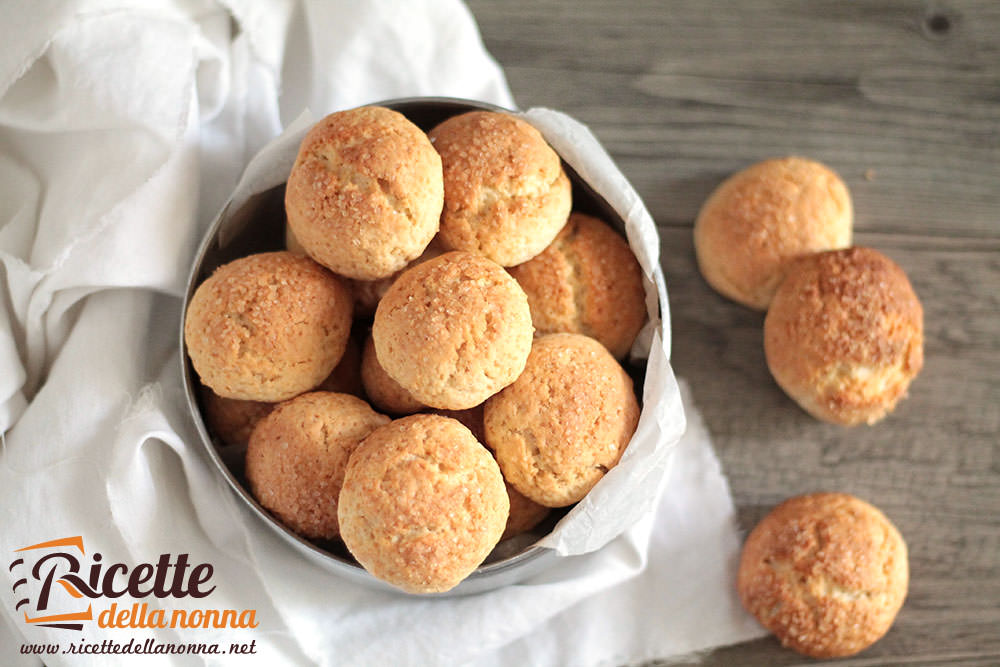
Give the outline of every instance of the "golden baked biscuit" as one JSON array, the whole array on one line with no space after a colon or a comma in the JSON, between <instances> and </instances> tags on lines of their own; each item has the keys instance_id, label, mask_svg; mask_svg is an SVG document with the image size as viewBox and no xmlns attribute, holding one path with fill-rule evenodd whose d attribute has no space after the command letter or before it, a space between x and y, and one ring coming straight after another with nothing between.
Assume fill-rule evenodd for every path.
<instances>
[{"instance_id":1,"label":"golden baked biscuit","mask_svg":"<svg viewBox=\"0 0 1000 667\"><path fill-rule=\"evenodd\" d=\"M349 458L360 442L379 426L389 423L389 418L373 411L369 405L357 397L331 392L309 392L279 405L254 428L249 441L246 459L246 474L252 492L259 502L292 531L309 538L333 539L339 535L338 502Z\"/></svg>"},{"instance_id":2,"label":"golden baked biscuit","mask_svg":"<svg viewBox=\"0 0 1000 667\"><path fill-rule=\"evenodd\" d=\"M441 156L444 173L445 201L441 219L441 239L447 248L481 253L503 266L512 266L529 260L547 247L565 223L571 207L571 187L558 156L536 129L527 122L511 114L486 111L473 111L449 118L429 132L430 139Z\"/></svg>"},{"instance_id":3,"label":"golden baked biscuit","mask_svg":"<svg viewBox=\"0 0 1000 667\"><path fill-rule=\"evenodd\" d=\"M716 188L702 206L695 223L694 242L699 268L706 281L721 294L744 305L761 310L766 309L786 271L789 261L806 254L851 246L853 210L848 189L836 173L818 162L798 157L768 160L751 166L733 175Z\"/></svg>"},{"instance_id":4,"label":"golden baked biscuit","mask_svg":"<svg viewBox=\"0 0 1000 667\"><path fill-rule=\"evenodd\" d=\"M386 412L399 415L405 415L419 412L427 407L415 399L411 394L388 375L381 366L378 361L373 340L370 335L366 340L362 356L361 377L367 395L374 406Z\"/></svg>"},{"instance_id":5,"label":"golden baked biscuit","mask_svg":"<svg viewBox=\"0 0 1000 667\"><path fill-rule=\"evenodd\" d=\"M527 295L535 329L540 333L580 333L596 339L607 347L616 358L623 358L629 351L647 316L641 269L626 241L603 222L586 214L574 212L553 242L541 253L529 261L509 269Z\"/></svg>"},{"instance_id":6,"label":"golden baked biscuit","mask_svg":"<svg viewBox=\"0 0 1000 667\"><path fill-rule=\"evenodd\" d=\"M533 332L527 298L515 280L499 266L482 255L465 252L450 252L409 269L399 277L380 302L375 315L372 332L378 360L384 370L417 400L431 407L446 409L463 409L473 407L515 380L523 368L531 347Z\"/></svg>"},{"instance_id":7,"label":"golden baked biscuit","mask_svg":"<svg viewBox=\"0 0 1000 667\"><path fill-rule=\"evenodd\" d=\"M595 340L579 334L550 334L536 338L524 371L514 383L487 401L484 411L486 436L495 453L506 480L524 495L537 503L551 507L565 506L579 501L619 460L636 428L640 412L630 377L605 348Z\"/></svg>"},{"instance_id":8,"label":"golden baked biscuit","mask_svg":"<svg viewBox=\"0 0 1000 667\"><path fill-rule=\"evenodd\" d=\"M350 294L338 278L308 258L285 252L271 252L247 256L221 266L197 288L189 303L185 321L185 341L192 363L202 382L221 397L260 401L281 401L312 389L331 373L344 352L351 326L352 306Z\"/></svg>"},{"instance_id":9,"label":"golden baked biscuit","mask_svg":"<svg viewBox=\"0 0 1000 667\"><path fill-rule=\"evenodd\" d=\"M819 493L792 498L779 505L754 528L744 544L738 574L738 592L745 608L786 646L811 657L830 658L852 655L870 646L887 632L906 598L909 574L906 543L894 525L875 507L850 495L838 493Z\"/></svg>"},{"instance_id":10,"label":"golden baked biscuit","mask_svg":"<svg viewBox=\"0 0 1000 667\"><path fill-rule=\"evenodd\" d=\"M408 264L404 269L387 277L372 281L348 280L348 285L354 297L355 317L369 317L373 316L379 302L384 295L402 272L409 268L440 255L445 252L435 237L420 256Z\"/></svg>"},{"instance_id":11,"label":"golden baked biscuit","mask_svg":"<svg viewBox=\"0 0 1000 667\"><path fill-rule=\"evenodd\" d=\"M872 249L857 247L803 257L792 264L769 309L764 324L764 346L768 367L780 387L804 409L816 418L843 425L877 422L896 406L923 364L923 309L904 272L888 257Z\"/></svg>"},{"instance_id":12,"label":"golden baked biscuit","mask_svg":"<svg viewBox=\"0 0 1000 667\"><path fill-rule=\"evenodd\" d=\"M458 421L435 415L413 415L395 421L372 432L355 451L348 464L338 510L343 542L362 566L375 576L412 594L448 591L475 570L498 542L508 517L509 502L501 473L492 457Z\"/></svg>"},{"instance_id":13,"label":"golden baked biscuit","mask_svg":"<svg viewBox=\"0 0 1000 667\"><path fill-rule=\"evenodd\" d=\"M304 137L286 186L285 203L288 224L292 235L311 257L338 274L359 280L373 280L391 275L421 254L438 230L443 198L441 159L424 133L401 114L386 108L371 106L333 113L318 122Z\"/></svg>"},{"instance_id":14,"label":"golden baked biscuit","mask_svg":"<svg viewBox=\"0 0 1000 667\"><path fill-rule=\"evenodd\" d=\"M503 533L500 539L505 540L527 532L533 529L547 517L551 510L547 507L539 504L526 497L507 482L506 487L510 504L509 516Z\"/></svg>"}]
</instances>

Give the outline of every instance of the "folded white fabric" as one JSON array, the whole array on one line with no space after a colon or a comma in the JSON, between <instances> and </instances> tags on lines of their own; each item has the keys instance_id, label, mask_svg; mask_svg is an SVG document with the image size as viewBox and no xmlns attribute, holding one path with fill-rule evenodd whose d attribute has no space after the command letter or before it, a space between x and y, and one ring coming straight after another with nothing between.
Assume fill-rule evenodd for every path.
<instances>
[{"instance_id":1,"label":"folded white fabric","mask_svg":"<svg viewBox=\"0 0 1000 667\"><path fill-rule=\"evenodd\" d=\"M36 663L20 653L21 644L142 640L255 643L256 653L238 659L263 664L453 664L462 662L552 664L626 663L741 640L760 632L734 604L730 585L737 544L729 495L704 430L695 423L679 447L657 512L595 554L576 557L522 585L463 599L414 599L357 588L308 562L264 528L235 498L206 460L183 404L177 344L182 286L199 238L254 153L306 107L321 112L407 95L447 95L514 105L500 69L484 51L470 13L459 2L259 2L245 0L98 0L9 6L0 29L0 359L0 549L4 564L0 664ZM14 550L52 538L81 535L88 551L122 563L155 562L160 553L189 553L191 562L214 564L212 607L256 610L257 629L127 630L90 626L83 632L29 625L15 608ZM60 654L44 656L49 665L134 664L136 656ZM225 656L144 656L143 664L230 664ZM189 608L189 600L149 599L150 607Z\"/></svg>"}]
</instances>

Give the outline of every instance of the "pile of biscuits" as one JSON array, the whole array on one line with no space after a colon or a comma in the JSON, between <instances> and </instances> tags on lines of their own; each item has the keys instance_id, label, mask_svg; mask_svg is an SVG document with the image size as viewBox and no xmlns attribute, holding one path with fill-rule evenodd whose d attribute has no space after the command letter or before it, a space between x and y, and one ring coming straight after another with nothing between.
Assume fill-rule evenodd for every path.
<instances>
[{"instance_id":1,"label":"pile of biscuits","mask_svg":"<svg viewBox=\"0 0 1000 667\"><path fill-rule=\"evenodd\" d=\"M704 203L694 226L694 243L699 267L707 282L721 294L748 307L765 311L764 344L767 365L780 387L807 412L819 419L841 425L877 422L895 407L920 369L923 361L923 309L904 271L877 250L852 246L853 209L848 189L837 174L821 163L797 157L762 161L735 174L718 186ZM889 630L906 596L909 576L906 544L896 527L877 508L858 498L842 493L815 493L792 498L780 504L753 529L743 547L736 588L746 609L786 646L809 656L826 658L853 655L874 643Z\"/></svg>"},{"instance_id":2,"label":"pile of biscuits","mask_svg":"<svg viewBox=\"0 0 1000 667\"><path fill-rule=\"evenodd\" d=\"M202 412L215 439L231 448L245 447L246 479L259 504L290 529L310 540L340 539L365 570L409 593L448 591L477 568L500 540L531 530L554 508L576 504L619 460L637 426L640 409L631 378L621 365L647 317L641 270L626 241L604 222L573 209L571 185L559 157L534 127L511 113L478 111L452 116L426 133L390 108L371 106L334 113L317 123L304 137L285 188L287 250L250 255L221 266L197 287L186 312L184 332L188 356L202 383Z\"/></svg>"},{"instance_id":3,"label":"pile of biscuits","mask_svg":"<svg viewBox=\"0 0 1000 667\"><path fill-rule=\"evenodd\" d=\"M703 205L695 222L694 241L699 268L708 283L724 296L752 308L767 311L764 326L764 347L768 367L779 386L808 413L819 419L841 425L873 424L885 417L904 396L923 363L923 309L904 271L885 255L871 248L851 247L853 210L848 189L836 173L816 161L795 157L762 161L733 175L716 188Z\"/></svg>"}]
</instances>

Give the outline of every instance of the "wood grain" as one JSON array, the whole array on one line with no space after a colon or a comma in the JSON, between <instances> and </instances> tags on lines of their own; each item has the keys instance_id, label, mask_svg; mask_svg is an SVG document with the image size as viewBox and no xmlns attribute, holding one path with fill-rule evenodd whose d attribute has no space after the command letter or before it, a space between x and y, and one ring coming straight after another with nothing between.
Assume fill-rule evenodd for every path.
<instances>
[{"instance_id":1,"label":"wood grain","mask_svg":"<svg viewBox=\"0 0 1000 667\"><path fill-rule=\"evenodd\" d=\"M557 107L589 125L636 187L660 227L673 322L675 371L689 381L728 476L743 528L748 529L777 502L796 493L825 489L851 492L883 508L909 541L911 560L911 593L892 631L874 647L837 665L1000 665L1000 3L992 0L953 2L630 1L617 3L569 0L470 1L487 46L504 67L519 105ZM854 198L856 243L881 249L906 270L925 308L925 368L896 412L875 427L840 428L814 421L786 397L769 376L762 351L762 315L719 298L699 276L692 252L691 227L701 202L726 175L762 158L795 153L825 161L845 178ZM813 664L767 639L713 651L689 664Z\"/></svg>"}]
</instances>

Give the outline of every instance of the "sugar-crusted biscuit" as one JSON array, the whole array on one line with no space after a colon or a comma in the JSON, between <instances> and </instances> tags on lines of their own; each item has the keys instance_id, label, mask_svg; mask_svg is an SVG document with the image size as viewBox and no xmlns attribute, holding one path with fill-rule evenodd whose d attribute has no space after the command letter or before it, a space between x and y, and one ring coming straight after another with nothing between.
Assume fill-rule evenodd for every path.
<instances>
[{"instance_id":1,"label":"sugar-crusted biscuit","mask_svg":"<svg viewBox=\"0 0 1000 667\"><path fill-rule=\"evenodd\" d=\"M280 404L254 428L249 441L246 459L246 473L252 492L261 504L293 531L309 538L333 539L339 534L338 501L348 460L360 442L379 426L389 423L389 418L373 411L369 405L357 397L331 392L311 392Z\"/></svg>"},{"instance_id":2,"label":"sugar-crusted biscuit","mask_svg":"<svg viewBox=\"0 0 1000 667\"><path fill-rule=\"evenodd\" d=\"M443 199L442 162L425 134L402 114L384 107L370 106L333 113L316 123L303 140L286 185L285 204L288 223L292 236L311 257L338 274L360 280L373 280L391 275L421 254L438 230Z\"/></svg>"},{"instance_id":3,"label":"sugar-crusted biscuit","mask_svg":"<svg viewBox=\"0 0 1000 667\"><path fill-rule=\"evenodd\" d=\"M410 593L442 592L453 588L482 562L500 539L508 516L509 501L499 468L491 456L458 421L436 415L413 415L395 421L372 432L353 453L346 472L338 510L342 540L361 565L373 575Z\"/></svg>"},{"instance_id":4,"label":"sugar-crusted biscuit","mask_svg":"<svg viewBox=\"0 0 1000 667\"><path fill-rule=\"evenodd\" d=\"M844 425L878 422L896 406L923 365L923 309L904 271L882 253L868 248L857 247L807 256L794 262L774 297L764 322L764 345L767 364L778 385L805 410L817 418Z\"/></svg>"},{"instance_id":5,"label":"sugar-crusted biscuit","mask_svg":"<svg viewBox=\"0 0 1000 667\"><path fill-rule=\"evenodd\" d=\"M405 389L389 376L381 366L378 361L373 340L370 335L366 340L362 355L361 376L365 391L373 405L386 412L399 415L411 414L422 410L427 407L417 400Z\"/></svg>"},{"instance_id":6,"label":"sugar-crusted biscuit","mask_svg":"<svg viewBox=\"0 0 1000 667\"><path fill-rule=\"evenodd\" d=\"M818 493L791 498L778 506L755 527L744 544L738 574L738 592L745 608L786 646L811 657L828 658L852 655L870 646L887 632L906 598L909 576L906 544L896 527L874 506L850 495L838 493Z\"/></svg>"},{"instance_id":7,"label":"sugar-crusted biscuit","mask_svg":"<svg viewBox=\"0 0 1000 667\"><path fill-rule=\"evenodd\" d=\"M477 253L450 252L409 269L399 277L380 302L375 315L372 334L378 360L384 370L417 400L431 407L447 409L463 409L473 407L515 380L523 368L531 347L533 332L527 298L515 280L497 264Z\"/></svg>"},{"instance_id":8,"label":"sugar-crusted biscuit","mask_svg":"<svg viewBox=\"0 0 1000 667\"><path fill-rule=\"evenodd\" d=\"M190 359L202 382L221 397L261 401L281 401L312 389L331 373L344 352L351 327L352 305L350 294L338 278L310 259L287 252L270 252L243 257L220 267L197 288L189 303L185 321L185 341Z\"/></svg>"},{"instance_id":9,"label":"sugar-crusted biscuit","mask_svg":"<svg viewBox=\"0 0 1000 667\"><path fill-rule=\"evenodd\" d=\"M503 266L512 266L531 259L548 245L565 223L571 207L571 187L558 156L534 127L512 114L486 111L473 111L447 119L429 132L433 145L441 155L444 174L445 201L441 219L441 239L449 249L480 252Z\"/></svg>"},{"instance_id":10,"label":"sugar-crusted biscuit","mask_svg":"<svg viewBox=\"0 0 1000 667\"><path fill-rule=\"evenodd\" d=\"M506 480L531 500L550 507L560 507L579 501L619 460L637 426L639 410L631 378L605 348L595 340L579 334L550 334L536 338L524 371L514 383L487 401L484 412L486 436L495 453Z\"/></svg>"},{"instance_id":11,"label":"sugar-crusted biscuit","mask_svg":"<svg viewBox=\"0 0 1000 667\"><path fill-rule=\"evenodd\" d=\"M622 358L627 354L647 317L641 269L626 241L603 222L586 214L574 212L552 243L541 253L529 261L509 269L527 295L535 329L541 333L580 333L596 339L607 347L616 358Z\"/></svg>"},{"instance_id":12,"label":"sugar-crusted biscuit","mask_svg":"<svg viewBox=\"0 0 1000 667\"><path fill-rule=\"evenodd\" d=\"M724 296L755 309L765 310L786 271L790 260L805 254L848 247L852 239L853 209L848 189L837 174L821 163L798 157L785 157L757 163L731 176L715 189L702 206L694 225L694 242L699 268L706 281Z\"/></svg>"}]
</instances>

